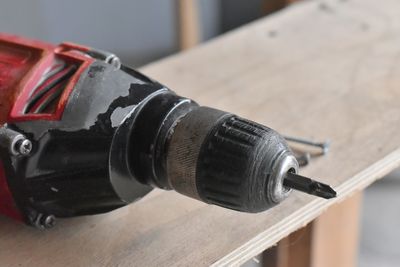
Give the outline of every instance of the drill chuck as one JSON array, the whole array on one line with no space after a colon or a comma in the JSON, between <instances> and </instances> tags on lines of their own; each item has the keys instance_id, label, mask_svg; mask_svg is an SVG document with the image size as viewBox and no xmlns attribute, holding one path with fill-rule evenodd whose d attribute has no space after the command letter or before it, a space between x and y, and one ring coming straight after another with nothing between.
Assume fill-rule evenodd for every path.
<instances>
[{"instance_id":1,"label":"drill chuck","mask_svg":"<svg viewBox=\"0 0 400 267\"><path fill-rule=\"evenodd\" d=\"M235 115L207 107L201 107L192 111L180 120L175 128L169 144L167 155L167 171L171 187L181 193L201 200L207 203L213 204L236 210L247 212L259 212L267 209L281 202L288 194L290 190L283 186L284 175L289 171L297 172L298 164L283 138L272 129L239 117Z\"/></svg>"},{"instance_id":2,"label":"drill chuck","mask_svg":"<svg viewBox=\"0 0 400 267\"><path fill-rule=\"evenodd\" d=\"M150 99L138 112L130 140L140 140L140 143L132 141L130 152L132 174L141 182L164 189L173 190L190 197L209 203L244 212L259 212L267 209L279 203L288 196L290 188L283 186L284 176L289 172L296 173L298 169L298 164L283 137L272 129L229 113L208 107L200 107L192 101L178 96L171 92L164 92Z\"/></svg>"}]
</instances>

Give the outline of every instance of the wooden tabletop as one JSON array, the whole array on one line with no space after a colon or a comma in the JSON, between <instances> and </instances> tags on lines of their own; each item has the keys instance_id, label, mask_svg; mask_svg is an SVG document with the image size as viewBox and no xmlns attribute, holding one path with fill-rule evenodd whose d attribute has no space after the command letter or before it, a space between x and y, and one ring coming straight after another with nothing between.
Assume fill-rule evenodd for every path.
<instances>
[{"instance_id":1,"label":"wooden tabletop","mask_svg":"<svg viewBox=\"0 0 400 267\"><path fill-rule=\"evenodd\" d=\"M172 192L155 191L138 202L108 214L60 221L54 229L43 232L0 218L0 266L191 266L240 264L312 220L331 205L360 190L400 165L400 2L396 0L375 1L371 0L327 1L311 1L298 4L276 14L236 30L199 47L147 66L141 70L183 95L191 97L200 103L236 113L269 126L284 134L320 140L330 139L332 144L330 153L323 157L314 158L309 166L301 170L302 174L317 178L334 186L340 196L336 199L329 201L295 192L277 208L258 214L245 214L207 205Z\"/></svg>"}]
</instances>

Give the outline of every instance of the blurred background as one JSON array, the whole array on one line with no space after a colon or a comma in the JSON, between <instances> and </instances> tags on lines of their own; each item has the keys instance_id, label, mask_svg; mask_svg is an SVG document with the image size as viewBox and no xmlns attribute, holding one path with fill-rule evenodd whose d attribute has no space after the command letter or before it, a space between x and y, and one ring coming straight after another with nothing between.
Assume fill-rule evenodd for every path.
<instances>
[{"instance_id":1,"label":"blurred background","mask_svg":"<svg viewBox=\"0 0 400 267\"><path fill-rule=\"evenodd\" d=\"M0 0L0 31L35 38L54 43L66 41L75 42L113 52L119 56L125 64L137 67L189 48L261 17L270 15L297 1L291 0L197 0L168 0L124 1L88 0L84 1L72 0L67 1L39 0L24 1ZM400 190L400 172L396 171L373 185L365 191L360 238L359 267L398 267L400 260L400 250L397 242L400 238L398 227L400 220L400 200L397 195ZM255 266L250 261L249 266Z\"/></svg>"},{"instance_id":2,"label":"blurred background","mask_svg":"<svg viewBox=\"0 0 400 267\"><path fill-rule=\"evenodd\" d=\"M188 45L182 44L182 39L190 39L189 43L193 44L202 42L283 7L285 1L275 1L251 0L247 1L229 0L203 0L197 1L193 11L192 1L162 0L130 1L114 0L116 1L95 0L80 1L76 0L64 1L42 0L23 1L0 0L0 31L13 33L56 43L67 41L82 43L86 45L112 51L120 56L126 64L136 67L177 52ZM186 33L181 34L182 28Z\"/></svg>"}]
</instances>

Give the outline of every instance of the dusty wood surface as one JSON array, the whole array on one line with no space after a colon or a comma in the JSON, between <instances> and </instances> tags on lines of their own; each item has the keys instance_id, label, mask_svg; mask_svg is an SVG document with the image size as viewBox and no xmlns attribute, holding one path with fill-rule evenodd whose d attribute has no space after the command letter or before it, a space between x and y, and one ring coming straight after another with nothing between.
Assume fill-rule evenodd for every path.
<instances>
[{"instance_id":1,"label":"dusty wood surface","mask_svg":"<svg viewBox=\"0 0 400 267\"><path fill-rule=\"evenodd\" d=\"M205 45L146 67L141 70L183 94L195 98L200 103L231 111L268 125L286 134L323 139L329 137L332 141L331 153L325 157L316 159L302 173L333 184L340 196L332 202L296 193L278 207L260 214L245 214L206 205L171 192L161 193L157 191L137 203L105 215L63 221L52 231L42 232L15 224L4 218L0 218L0 264L6 266L184 266L222 265L239 264L264 250L313 219L329 206L351 195L400 165L400 87L400 1L354 0L336 1L306 2L295 5L277 14L237 30Z\"/></svg>"}]
</instances>

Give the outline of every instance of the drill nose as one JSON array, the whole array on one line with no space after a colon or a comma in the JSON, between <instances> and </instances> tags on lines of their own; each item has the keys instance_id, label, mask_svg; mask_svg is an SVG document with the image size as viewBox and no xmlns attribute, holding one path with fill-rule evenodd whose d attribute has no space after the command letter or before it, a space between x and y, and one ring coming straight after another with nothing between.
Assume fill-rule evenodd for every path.
<instances>
[{"instance_id":1,"label":"drill nose","mask_svg":"<svg viewBox=\"0 0 400 267\"><path fill-rule=\"evenodd\" d=\"M328 186L300 176L295 175L299 167L297 161L285 140L282 136L272 129L251 121L223 111L207 107L203 107L169 92L165 92L154 97L138 110L138 114L132 127L129 149L130 169L134 177L141 183L169 190L174 190L184 195L212 204L244 212L260 212L268 209L278 204L288 196L291 188L319 196L325 197L334 196Z\"/></svg>"}]
</instances>

